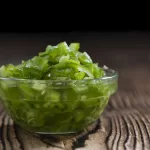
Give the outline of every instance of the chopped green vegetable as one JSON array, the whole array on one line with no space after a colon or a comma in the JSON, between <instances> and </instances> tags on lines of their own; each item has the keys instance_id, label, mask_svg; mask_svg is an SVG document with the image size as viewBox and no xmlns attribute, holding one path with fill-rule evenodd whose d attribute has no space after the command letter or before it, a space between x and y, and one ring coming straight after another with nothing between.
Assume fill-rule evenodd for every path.
<instances>
[{"instance_id":1,"label":"chopped green vegetable","mask_svg":"<svg viewBox=\"0 0 150 150\"><path fill-rule=\"evenodd\" d=\"M74 74L76 80L82 80L84 78L85 74L85 72L78 72Z\"/></svg>"},{"instance_id":2,"label":"chopped green vegetable","mask_svg":"<svg viewBox=\"0 0 150 150\"><path fill-rule=\"evenodd\" d=\"M69 46L69 48L73 51L78 51L80 48L80 43L71 43Z\"/></svg>"},{"instance_id":3,"label":"chopped green vegetable","mask_svg":"<svg viewBox=\"0 0 150 150\"><path fill-rule=\"evenodd\" d=\"M92 61L89 55L85 52L81 53L82 52L78 52L77 56L78 54L78 58L82 65L83 63L83 65L86 64L92 63Z\"/></svg>"},{"instance_id":4,"label":"chopped green vegetable","mask_svg":"<svg viewBox=\"0 0 150 150\"><path fill-rule=\"evenodd\" d=\"M15 65L11 64L0 67L0 76L3 77L19 78L23 79L52 80L56 80L64 78L73 80L77 80L90 79L99 78L103 76L104 76L104 70L97 65L99 64L94 64L91 59L89 55L85 52L83 52L79 51L80 47L80 43L72 43L68 46L66 42L62 42L54 46L50 45L47 46L45 51L44 52L40 52L38 56L35 56L31 59L24 61L22 61L22 63L15 66ZM76 76L79 75L79 77Z\"/></svg>"},{"instance_id":5,"label":"chopped green vegetable","mask_svg":"<svg viewBox=\"0 0 150 150\"><path fill-rule=\"evenodd\" d=\"M67 133L80 131L96 120L103 111L108 102L109 98L117 89L117 82L116 78L112 80L105 80L100 78L105 77L105 72L98 64L93 62L89 55L85 52L80 52L80 43L72 43L68 46L66 42L62 42L54 46L50 45L47 46L45 51L40 53L32 58L28 60L24 61L17 65L10 64L1 66L0 69L0 97L6 109L13 119L18 124L23 128L30 131L34 132L51 133Z\"/></svg>"}]
</instances>

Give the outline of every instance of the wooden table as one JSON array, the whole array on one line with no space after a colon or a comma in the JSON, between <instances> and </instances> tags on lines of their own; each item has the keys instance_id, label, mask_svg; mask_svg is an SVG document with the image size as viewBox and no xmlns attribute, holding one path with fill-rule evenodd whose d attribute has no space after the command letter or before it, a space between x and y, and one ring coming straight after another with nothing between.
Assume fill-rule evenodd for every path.
<instances>
[{"instance_id":1,"label":"wooden table","mask_svg":"<svg viewBox=\"0 0 150 150\"><path fill-rule=\"evenodd\" d=\"M143 43L143 47L137 46L142 51L127 51L127 52L115 50L110 52L116 55L109 56L110 60L106 59L108 56L106 52L101 52L105 59L100 62L104 62L106 60L108 64L116 69L119 73L119 89L117 93L112 96L107 107L104 112L100 117L96 126L88 131L69 139L65 140L58 141L54 138L48 138L44 137L40 138L25 132L16 126L13 122L5 113L1 107L0 110L0 150L63 150L61 149L70 150L74 149L78 150L134 150L132 149L141 150L150 150L150 90L150 77L149 60L149 56L150 52L148 50L150 47L148 44L145 50ZM138 43L139 41L135 36L134 40ZM149 36L146 39L149 44ZM96 50L94 56L96 60ZM128 44L131 43L129 39ZM126 50L130 48L127 47ZM132 40L131 46L133 42Z\"/></svg>"}]
</instances>

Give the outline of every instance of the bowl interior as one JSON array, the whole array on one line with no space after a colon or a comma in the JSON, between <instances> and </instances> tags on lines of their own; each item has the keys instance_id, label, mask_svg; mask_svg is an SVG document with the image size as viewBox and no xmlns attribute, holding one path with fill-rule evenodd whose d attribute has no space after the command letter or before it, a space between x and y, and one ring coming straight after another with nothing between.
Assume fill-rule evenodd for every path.
<instances>
[{"instance_id":1,"label":"bowl interior","mask_svg":"<svg viewBox=\"0 0 150 150\"><path fill-rule=\"evenodd\" d=\"M43 133L47 134L48 133L52 134L73 133L82 130L90 124L97 120L99 116L104 110L106 106L111 95L117 91L118 83L118 74L112 70L108 69L104 71L106 73L104 77L97 79L75 80L60 81L44 80L36 80L4 78L0 78L0 97L3 104L7 112L12 118L16 123L26 130L33 132Z\"/></svg>"}]
</instances>

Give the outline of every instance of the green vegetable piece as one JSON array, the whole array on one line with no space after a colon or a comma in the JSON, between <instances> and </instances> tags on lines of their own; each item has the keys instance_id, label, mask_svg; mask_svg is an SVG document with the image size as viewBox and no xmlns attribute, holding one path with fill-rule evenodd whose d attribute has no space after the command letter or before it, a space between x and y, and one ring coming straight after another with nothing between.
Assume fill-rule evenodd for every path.
<instances>
[{"instance_id":1,"label":"green vegetable piece","mask_svg":"<svg viewBox=\"0 0 150 150\"><path fill-rule=\"evenodd\" d=\"M49 58L49 55L48 57L50 50L54 47L50 45L49 44L46 48L45 52L40 52L39 55L41 57Z\"/></svg>"},{"instance_id":2,"label":"green vegetable piece","mask_svg":"<svg viewBox=\"0 0 150 150\"><path fill-rule=\"evenodd\" d=\"M35 95L34 96L34 91L31 85L29 84L24 83L20 83L18 86L24 98L24 99L29 100L27 99L32 100L33 100Z\"/></svg>"},{"instance_id":3,"label":"green vegetable piece","mask_svg":"<svg viewBox=\"0 0 150 150\"><path fill-rule=\"evenodd\" d=\"M69 55L65 56L60 57L59 62L62 63L68 61L70 57Z\"/></svg>"},{"instance_id":4,"label":"green vegetable piece","mask_svg":"<svg viewBox=\"0 0 150 150\"><path fill-rule=\"evenodd\" d=\"M45 59L37 56L36 56L32 58L33 64L31 64L31 66L32 68L34 64L34 67L43 72L47 71L49 66L48 64L48 60Z\"/></svg>"},{"instance_id":5,"label":"green vegetable piece","mask_svg":"<svg viewBox=\"0 0 150 150\"><path fill-rule=\"evenodd\" d=\"M64 69L58 69L60 70L56 69L51 69L51 78L56 77L65 77L69 78L74 79L74 70L71 68L68 68Z\"/></svg>"},{"instance_id":6,"label":"green vegetable piece","mask_svg":"<svg viewBox=\"0 0 150 150\"><path fill-rule=\"evenodd\" d=\"M82 80L84 78L85 74L85 72L78 72L74 74L75 78L75 80Z\"/></svg>"},{"instance_id":7,"label":"green vegetable piece","mask_svg":"<svg viewBox=\"0 0 150 150\"><path fill-rule=\"evenodd\" d=\"M62 42L57 45L61 55L63 55L68 54L69 50L69 48L66 42Z\"/></svg>"},{"instance_id":8,"label":"green vegetable piece","mask_svg":"<svg viewBox=\"0 0 150 150\"><path fill-rule=\"evenodd\" d=\"M33 84L32 88L36 90L41 91L45 90L46 86L46 84L38 83L38 80L36 83L36 80Z\"/></svg>"},{"instance_id":9,"label":"green vegetable piece","mask_svg":"<svg viewBox=\"0 0 150 150\"><path fill-rule=\"evenodd\" d=\"M78 58L81 63L81 64L85 65L86 64L92 63L92 59L90 57L86 52L81 53L80 51L78 54Z\"/></svg>"},{"instance_id":10,"label":"green vegetable piece","mask_svg":"<svg viewBox=\"0 0 150 150\"><path fill-rule=\"evenodd\" d=\"M103 76L104 76L104 72L100 67L99 68L97 63L93 63L91 64L86 64L85 67L89 68L89 69L94 76L94 78L99 78Z\"/></svg>"},{"instance_id":11,"label":"green vegetable piece","mask_svg":"<svg viewBox=\"0 0 150 150\"><path fill-rule=\"evenodd\" d=\"M59 102L60 100L60 93L58 91L49 89L50 90L46 92L45 100L52 102L52 101Z\"/></svg>"},{"instance_id":12,"label":"green vegetable piece","mask_svg":"<svg viewBox=\"0 0 150 150\"><path fill-rule=\"evenodd\" d=\"M88 76L89 77L92 79L94 78L94 76L91 71L87 68L81 65L78 65L78 71L83 72L85 72Z\"/></svg>"},{"instance_id":13,"label":"green vegetable piece","mask_svg":"<svg viewBox=\"0 0 150 150\"><path fill-rule=\"evenodd\" d=\"M93 73L95 78L98 78L104 76L104 72L99 66L98 68L98 64L93 64Z\"/></svg>"},{"instance_id":14,"label":"green vegetable piece","mask_svg":"<svg viewBox=\"0 0 150 150\"><path fill-rule=\"evenodd\" d=\"M69 46L70 50L75 51L79 51L80 47L80 43L71 43Z\"/></svg>"},{"instance_id":15,"label":"green vegetable piece","mask_svg":"<svg viewBox=\"0 0 150 150\"><path fill-rule=\"evenodd\" d=\"M13 77L16 70L15 66L11 64L8 64L10 65L4 66L4 65L0 67L0 76L3 77Z\"/></svg>"}]
</instances>

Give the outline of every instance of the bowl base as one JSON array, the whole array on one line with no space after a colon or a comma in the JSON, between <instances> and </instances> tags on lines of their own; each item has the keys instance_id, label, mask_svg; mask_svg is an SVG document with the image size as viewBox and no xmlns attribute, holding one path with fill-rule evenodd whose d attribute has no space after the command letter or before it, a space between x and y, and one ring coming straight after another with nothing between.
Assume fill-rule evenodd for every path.
<instances>
[{"instance_id":1,"label":"bowl base","mask_svg":"<svg viewBox=\"0 0 150 150\"><path fill-rule=\"evenodd\" d=\"M52 139L56 141L56 140L60 141L58 140L63 140L70 139L76 137L76 138L79 137L85 136L87 134L91 133L95 131L99 128L99 119L97 120L93 123L89 125L89 126L82 130L77 132L64 132L60 133L62 132L57 133L49 132L33 132L22 129L29 134L30 134L40 139L41 140L46 141L50 139ZM20 126L17 127L21 128Z\"/></svg>"},{"instance_id":2,"label":"bowl base","mask_svg":"<svg viewBox=\"0 0 150 150\"><path fill-rule=\"evenodd\" d=\"M42 140L46 140L47 142L47 139L62 140L70 139L76 137L81 137L86 135L87 134L91 133L95 131L99 128L99 119L96 120L96 121L91 124L86 128L81 131L75 132L55 133L47 132L49 133L43 132L35 132L30 134L32 134L38 138Z\"/></svg>"},{"instance_id":3,"label":"bowl base","mask_svg":"<svg viewBox=\"0 0 150 150\"><path fill-rule=\"evenodd\" d=\"M49 132L34 132L34 134L47 135L65 135L72 134L76 134L78 132L59 132L55 133Z\"/></svg>"}]
</instances>

